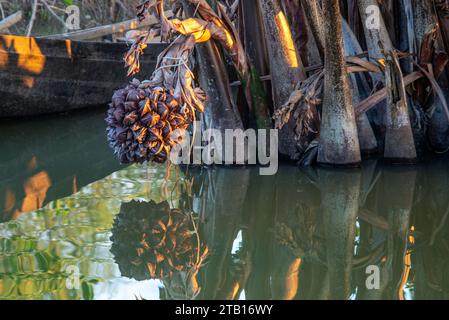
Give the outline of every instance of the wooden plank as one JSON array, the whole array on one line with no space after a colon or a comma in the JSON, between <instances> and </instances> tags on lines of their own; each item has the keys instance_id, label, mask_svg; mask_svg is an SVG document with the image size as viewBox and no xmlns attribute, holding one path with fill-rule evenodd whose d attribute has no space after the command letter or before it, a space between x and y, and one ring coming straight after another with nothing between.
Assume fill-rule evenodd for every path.
<instances>
[{"instance_id":1,"label":"wooden plank","mask_svg":"<svg viewBox=\"0 0 449 320\"><path fill-rule=\"evenodd\" d=\"M136 29L149 26L154 25L159 23L159 19L154 16L150 16L141 22L137 19L133 19L122 22L109 25L101 26L83 30L67 33L55 35L47 36L44 38L55 39L68 39L78 41L90 40L100 38L104 36L125 32L132 29ZM173 15L171 11L166 11L165 14L170 19Z\"/></svg>"},{"instance_id":2,"label":"wooden plank","mask_svg":"<svg viewBox=\"0 0 449 320\"><path fill-rule=\"evenodd\" d=\"M22 11L19 11L5 18L4 20L0 21L0 32L9 28L22 20L23 16Z\"/></svg>"}]
</instances>

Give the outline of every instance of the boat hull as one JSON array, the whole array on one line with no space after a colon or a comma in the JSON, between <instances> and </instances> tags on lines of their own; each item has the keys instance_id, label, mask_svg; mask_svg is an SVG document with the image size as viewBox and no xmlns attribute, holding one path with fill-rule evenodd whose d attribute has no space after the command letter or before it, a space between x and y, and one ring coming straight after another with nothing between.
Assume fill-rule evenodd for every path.
<instances>
[{"instance_id":1,"label":"boat hull","mask_svg":"<svg viewBox=\"0 0 449 320\"><path fill-rule=\"evenodd\" d=\"M124 68L123 55L128 49L127 45L123 43L80 42L67 40L38 39L30 37L8 36L0 36L0 117L9 117L30 116L62 112L78 109L105 106L109 102L114 90L124 85L129 79ZM150 44L141 58L141 70L140 77L146 78L150 77L156 65L158 55L167 46L163 44Z\"/></svg>"}]
</instances>

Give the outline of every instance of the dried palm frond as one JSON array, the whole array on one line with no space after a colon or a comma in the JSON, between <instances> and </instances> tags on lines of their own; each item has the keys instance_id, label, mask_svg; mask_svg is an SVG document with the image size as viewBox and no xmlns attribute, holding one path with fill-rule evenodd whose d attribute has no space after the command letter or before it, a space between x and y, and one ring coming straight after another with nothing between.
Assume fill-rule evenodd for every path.
<instances>
[{"instance_id":1,"label":"dried palm frond","mask_svg":"<svg viewBox=\"0 0 449 320\"><path fill-rule=\"evenodd\" d=\"M296 160L300 159L306 152L310 151L310 148L316 148L316 141L319 136L320 122L320 114L318 109L322 102L324 79L324 70L320 69L304 81L300 82L291 94L289 99L286 104L276 111L273 116L275 123L275 128L280 129L286 126L292 126L294 130L297 143L297 151ZM355 56L351 57L346 57L347 73L365 72L378 73L382 73L382 65L378 62L371 62Z\"/></svg>"},{"instance_id":2,"label":"dried palm frond","mask_svg":"<svg viewBox=\"0 0 449 320\"><path fill-rule=\"evenodd\" d=\"M292 124L294 126L295 138L297 142L298 154L301 155L306 151L312 141L316 139L319 133L320 122L319 115L317 108L321 103L321 99L323 86L323 72L318 72L310 77L305 81L298 84L297 89L293 92L285 105L275 112L273 117L275 121L275 128L280 129L286 125Z\"/></svg>"},{"instance_id":3,"label":"dried palm frond","mask_svg":"<svg viewBox=\"0 0 449 320\"><path fill-rule=\"evenodd\" d=\"M144 52L147 47L147 42L154 38L158 32L152 29L147 33L143 35L139 35L134 41L131 46L128 52L124 55L125 66L128 67L128 71L127 76L132 76L140 72L140 57Z\"/></svg>"},{"instance_id":4,"label":"dried palm frond","mask_svg":"<svg viewBox=\"0 0 449 320\"><path fill-rule=\"evenodd\" d=\"M188 18L184 20L180 20L176 18L168 19L163 12L165 0L146 0L138 8L138 16L142 21L148 14L154 14L160 19L161 29L160 34L163 40L168 40L171 36L173 32L187 36L192 35L195 37L197 43L207 41L211 38L218 41L229 54L239 73L247 75L248 71L248 66L246 54L239 38L238 33L226 13L226 8L221 4L218 5L219 14L216 13L205 0L188 0L195 8L199 17ZM175 3L177 1L170 1Z\"/></svg>"},{"instance_id":5,"label":"dried palm frond","mask_svg":"<svg viewBox=\"0 0 449 320\"><path fill-rule=\"evenodd\" d=\"M193 35L187 37L182 35L172 42L170 46L160 54L155 72L153 74L151 80L151 85L172 89L176 98L180 103L185 104L192 109L200 112L204 112L204 105L206 98L204 91L199 88L194 86L194 77L189 65L189 59L193 51L196 41Z\"/></svg>"},{"instance_id":6,"label":"dried palm frond","mask_svg":"<svg viewBox=\"0 0 449 320\"><path fill-rule=\"evenodd\" d=\"M310 208L306 204L301 204L297 213L290 217L289 221L281 222L277 222L275 225L275 240L281 245L289 249L294 256L307 260L325 264L325 252L326 247L323 235L320 234L317 227L316 222L312 221L313 214Z\"/></svg>"}]
</instances>

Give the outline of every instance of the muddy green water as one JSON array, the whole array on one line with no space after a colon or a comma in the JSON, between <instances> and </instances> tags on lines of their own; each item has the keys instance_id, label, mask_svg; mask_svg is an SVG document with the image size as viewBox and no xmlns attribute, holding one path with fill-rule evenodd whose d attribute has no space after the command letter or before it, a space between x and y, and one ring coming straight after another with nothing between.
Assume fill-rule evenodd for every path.
<instances>
[{"instance_id":1,"label":"muddy green water","mask_svg":"<svg viewBox=\"0 0 449 320\"><path fill-rule=\"evenodd\" d=\"M102 111L17 121L0 121L0 299L166 299L170 298L201 299L443 299L449 298L449 160L442 158L412 167L385 167L375 160L365 162L361 170L339 171L316 169L301 171L293 166L281 166L277 175L269 177L258 176L258 168L168 168L164 165L120 166L107 146Z\"/></svg>"}]
</instances>

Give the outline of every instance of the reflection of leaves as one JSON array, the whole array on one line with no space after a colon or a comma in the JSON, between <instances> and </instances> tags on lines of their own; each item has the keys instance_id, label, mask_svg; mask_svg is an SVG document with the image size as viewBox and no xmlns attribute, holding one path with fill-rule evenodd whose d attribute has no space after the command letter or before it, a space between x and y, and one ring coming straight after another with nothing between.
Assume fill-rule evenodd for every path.
<instances>
[{"instance_id":1,"label":"reflection of leaves","mask_svg":"<svg viewBox=\"0 0 449 320\"><path fill-rule=\"evenodd\" d=\"M81 286L82 292L82 296L84 300L93 300L94 296L94 293L92 284L88 282L82 282Z\"/></svg>"},{"instance_id":2,"label":"reflection of leaves","mask_svg":"<svg viewBox=\"0 0 449 320\"><path fill-rule=\"evenodd\" d=\"M324 253L325 245L318 233L317 227L313 221L309 221L308 217L311 213L309 208L302 203L300 212L304 214L295 215L285 222L278 222L275 226L275 236L276 240L279 244L288 248L294 256L304 259L309 259L313 261L323 262L325 254Z\"/></svg>"},{"instance_id":3,"label":"reflection of leaves","mask_svg":"<svg viewBox=\"0 0 449 320\"><path fill-rule=\"evenodd\" d=\"M40 270L49 270L49 266L50 266L49 260L52 259L44 252L38 252L35 254L35 258L37 262L38 266Z\"/></svg>"}]
</instances>

